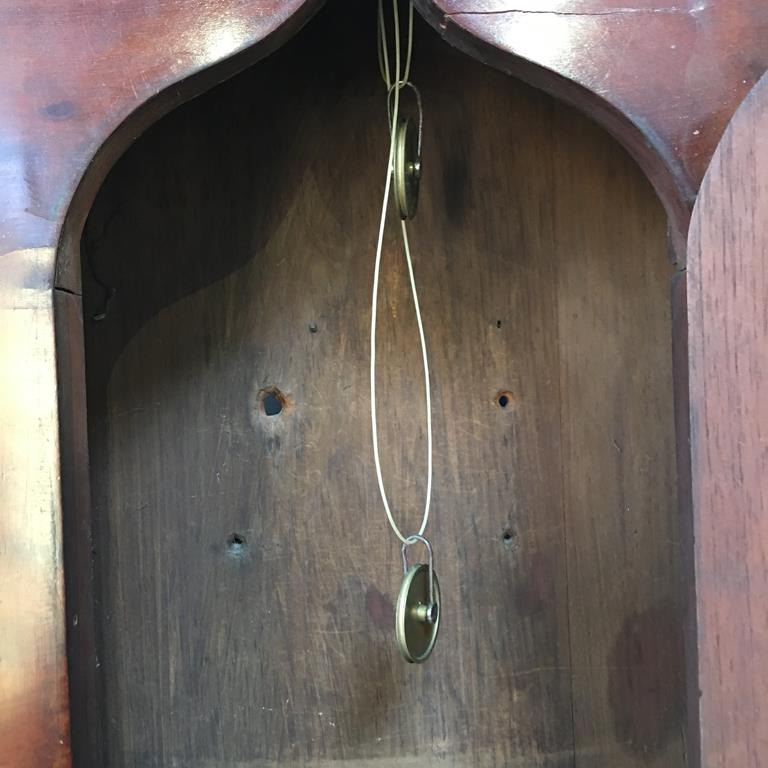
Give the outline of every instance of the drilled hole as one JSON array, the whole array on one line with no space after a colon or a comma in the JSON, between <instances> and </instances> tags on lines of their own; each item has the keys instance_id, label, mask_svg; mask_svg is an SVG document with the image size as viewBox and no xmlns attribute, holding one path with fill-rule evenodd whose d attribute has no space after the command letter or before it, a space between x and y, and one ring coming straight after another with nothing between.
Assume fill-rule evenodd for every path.
<instances>
[{"instance_id":1,"label":"drilled hole","mask_svg":"<svg viewBox=\"0 0 768 768\"><path fill-rule=\"evenodd\" d=\"M502 536L502 540L504 544L511 547L515 544L517 536L516 532L513 529L509 528L503 531Z\"/></svg>"},{"instance_id":2,"label":"drilled hole","mask_svg":"<svg viewBox=\"0 0 768 768\"><path fill-rule=\"evenodd\" d=\"M275 389L263 391L261 403L264 414L271 417L279 415L282 411L285 403L285 399L279 391Z\"/></svg>"},{"instance_id":3,"label":"drilled hole","mask_svg":"<svg viewBox=\"0 0 768 768\"><path fill-rule=\"evenodd\" d=\"M240 557L244 556L247 545L245 537L238 533L232 533L227 540L227 554L233 557Z\"/></svg>"},{"instance_id":4,"label":"drilled hole","mask_svg":"<svg viewBox=\"0 0 768 768\"><path fill-rule=\"evenodd\" d=\"M513 404L513 396L511 392L504 390L497 392L496 398L496 402L500 408L505 409L510 408Z\"/></svg>"}]
</instances>

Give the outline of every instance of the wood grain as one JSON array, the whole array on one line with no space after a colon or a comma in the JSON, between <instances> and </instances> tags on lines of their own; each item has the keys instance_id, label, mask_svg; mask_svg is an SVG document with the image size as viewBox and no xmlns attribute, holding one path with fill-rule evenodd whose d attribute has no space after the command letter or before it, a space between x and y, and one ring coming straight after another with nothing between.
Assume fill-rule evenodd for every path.
<instances>
[{"instance_id":1,"label":"wood grain","mask_svg":"<svg viewBox=\"0 0 768 768\"><path fill-rule=\"evenodd\" d=\"M62 508L70 512L62 517L62 546L66 579L66 614L70 720L76 724L71 731L72 752L75 766L87 765L86 756L97 761L102 753L100 742L102 728L99 714L101 697L96 670L99 664L95 635L93 577L93 550L90 500L89 461L85 407L85 370L82 305L82 297L57 289L53 296L56 328L60 442L68 448L60 453Z\"/></svg>"},{"instance_id":2,"label":"wood grain","mask_svg":"<svg viewBox=\"0 0 768 768\"><path fill-rule=\"evenodd\" d=\"M768 243L768 138L768 80L763 78L736 114L715 155L694 212L689 249L689 307L691 435L697 591L702 765L711 766L768 766L768 519L768 455L766 451L768 408L765 391L768 372L768 269L764 260Z\"/></svg>"},{"instance_id":3,"label":"wood grain","mask_svg":"<svg viewBox=\"0 0 768 768\"><path fill-rule=\"evenodd\" d=\"M584 110L620 140L634 156L653 183L668 213L677 259L683 264L690 210L708 163L731 115L768 66L765 42L768 32L768 5L762 0L682 0L673 3L656 0L444 0L415 0L417 6L447 40L479 59L523 79Z\"/></svg>"},{"instance_id":4,"label":"wood grain","mask_svg":"<svg viewBox=\"0 0 768 768\"><path fill-rule=\"evenodd\" d=\"M85 442L82 332L78 326L79 298L65 298L79 289L79 246L81 227L97 188L116 157L149 124L176 105L268 53L301 25L317 4L299 2L163 2L84 3L73 0L18 3L1 0L0 27L3 31L0 74L0 442L0 612L0 767L70 766L70 706L65 649L64 556L70 568L68 607L71 670L78 678L71 689L75 720L88 722L95 702L89 674L94 658L86 596L91 594L89 550L90 521ZM76 737L92 755L97 733L83 725Z\"/></svg>"},{"instance_id":5,"label":"wood grain","mask_svg":"<svg viewBox=\"0 0 768 768\"><path fill-rule=\"evenodd\" d=\"M370 9L334 6L280 53L166 118L139 141L113 171L96 201L83 238L89 418L105 760L109 766L434 765L471 766L681 766L680 592L677 571L670 338L664 216L651 188L625 153L590 123L536 91L464 59L419 25L415 69L427 110L423 195L412 235L434 374L436 442L435 514L431 527L446 604L437 653L424 668L403 666L392 645L392 602L399 582L398 548L387 530L372 474L367 391L367 329L372 258L386 139L381 88L367 39L344 31L371 27ZM383 459L397 514L415 525L423 491L423 415L418 340L401 254L393 235L386 242L380 356ZM273 386L285 397L283 413L266 417L258 398ZM507 409L497 403L499 391L510 393Z\"/></svg>"},{"instance_id":6,"label":"wood grain","mask_svg":"<svg viewBox=\"0 0 768 768\"><path fill-rule=\"evenodd\" d=\"M573 147L595 136L594 126L577 123L554 133L556 160L552 216L556 223L555 256L557 262L560 389L565 527L567 546L576 766L592 767L685 765L680 729L684 709L683 628L679 529L677 508L670 313L667 299L672 271L663 267L666 244L663 216L631 161L613 162L610 183L591 183L597 148L578 153ZM590 208L574 204L588 184ZM631 211L617 227L612 210Z\"/></svg>"},{"instance_id":7,"label":"wood grain","mask_svg":"<svg viewBox=\"0 0 768 768\"><path fill-rule=\"evenodd\" d=\"M6 42L0 97L0 114L5 115L0 130L0 229L3 253L19 248L57 246L67 216L75 238L64 232L64 252L59 254L58 285L77 290L77 247L82 224L95 191L112 163L141 130L175 105L262 56L286 40L320 3L301 0L273 0L255 3L250 0L226 0L212 4L200 0L151 3L140 0L119 3L66 1L18 3L6 0L0 1L0 23ZM87 168L87 179L75 194ZM130 115L130 125L118 130Z\"/></svg>"},{"instance_id":8,"label":"wood grain","mask_svg":"<svg viewBox=\"0 0 768 768\"><path fill-rule=\"evenodd\" d=\"M63 601L61 502L58 481L60 470L57 435L49 427L56 419L57 397L51 279L54 249L26 249L6 255L0 290L0 510L0 584L3 590L0 606L0 765L4 768L37 768L42 765L64 768L69 765L69 718L64 625L61 608Z\"/></svg>"},{"instance_id":9,"label":"wood grain","mask_svg":"<svg viewBox=\"0 0 768 768\"><path fill-rule=\"evenodd\" d=\"M317 8L320 2L259 2L239 0L149 3L139 0L116 3L67 1L18 3L0 0L0 24L4 33L0 79L0 286L8 306L23 306L29 297L25 283L16 281L18 254L57 252L46 262L45 285L79 293L81 227L101 182L115 160L144 129L175 106L278 48ZM418 3L450 41L495 66L514 72L592 115L620 139L651 177L669 213L679 261L689 208L708 159L735 105L765 69L766 6L756 0L663 5L595 0L511 8L490 1L481 8L446 0L439 5ZM0 568L15 575L3 582L2 601L16 606L19 593L34 595L40 621L4 627L0 655L9 659L17 648L36 648L33 675L25 665L17 675L27 683L24 708L0 692L1 727L8 744L26 744L25 760L47 762L53 753L66 761L67 745L59 724L66 720L67 697L62 675L64 610L61 601L50 601L61 585L61 546L54 535L62 527L62 516L74 517L71 530L79 533L90 518L83 484L88 471L77 464L84 448L83 401L78 395L81 372L63 368L83 358L77 337L56 338L56 354L62 355L57 378L53 354L46 358L49 370L39 369L33 341L49 338L55 313L34 315L38 332L21 358L9 356L1 361L5 370L37 370L41 381L59 381L63 392L41 432L49 436L60 430L60 457L54 461L43 440L27 455L22 440L7 448L3 464L17 469L0 477L6 531ZM22 573L12 552L31 551L24 522L40 513L38 495L17 496L19 487L37 487L40 470L55 478L60 470L75 473L50 492L47 503L52 523L46 540L33 545L39 557L26 557ZM19 424L16 375L2 378L0 423ZM57 337L73 329L77 301L57 297ZM192 279L221 279L230 267L207 265ZM162 301L181 297L185 287L173 281ZM85 506L62 511L60 499ZM151 318L137 310L137 327ZM559 55L551 54L556 40L561 40ZM82 628L71 636L79 644ZM73 701L88 701L75 693Z\"/></svg>"}]
</instances>

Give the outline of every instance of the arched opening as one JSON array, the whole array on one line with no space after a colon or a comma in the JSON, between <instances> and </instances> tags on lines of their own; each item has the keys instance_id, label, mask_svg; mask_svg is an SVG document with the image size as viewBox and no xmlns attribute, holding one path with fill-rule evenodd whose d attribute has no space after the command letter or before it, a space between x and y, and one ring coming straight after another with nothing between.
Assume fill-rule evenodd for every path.
<instances>
[{"instance_id":1,"label":"arched opening","mask_svg":"<svg viewBox=\"0 0 768 768\"><path fill-rule=\"evenodd\" d=\"M400 576L397 543L388 534L372 475L368 413L367 332L372 261L387 137L370 8L336 2L273 56L169 115L144 134L116 165L97 196L83 235L83 274L100 718L98 725L109 766L426 765L475 766L683 766L683 663L666 220L653 190L624 150L590 121L542 94L453 51L422 23L417 25L414 72L425 102L424 173L419 211L411 230L434 379L435 511L431 526L445 603L437 653L424 668L404 667L393 648L392 603ZM397 511L415 522L423 492L422 405L418 342L402 259L392 227L386 248L379 348L383 462Z\"/></svg>"}]
</instances>

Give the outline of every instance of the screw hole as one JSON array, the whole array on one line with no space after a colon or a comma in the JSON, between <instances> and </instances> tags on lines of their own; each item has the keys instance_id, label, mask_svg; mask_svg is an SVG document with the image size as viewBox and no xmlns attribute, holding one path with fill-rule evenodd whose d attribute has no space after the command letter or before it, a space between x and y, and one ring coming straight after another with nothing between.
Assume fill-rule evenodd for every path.
<instances>
[{"instance_id":1,"label":"screw hole","mask_svg":"<svg viewBox=\"0 0 768 768\"><path fill-rule=\"evenodd\" d=\"M309 329L310 333L314 334L318 332L318 327L316 323L312 321L309 325Z\"/></svg>"},{"instance_id":2,"label":"screw hole","mask_svg":"<svg viewBox=\"0 0 768 768\"><path fill-rule=\"evenodd\" d=\"M262 407L266 416L278 416L282 411L285 403L285 399L278 389L271 389L269 390L265 390L262 395Z\"/></svg>"},{"instance_id":3,"label":"screw hole","mask_svg":"<svg viewBox=\"0 0 768 768\"><path fill-rule=\"evenodd\" d=\"M508 391L503 390L498 392L496 398L496 402L500 408L505 409L509 408L513 403L513 397L512 393Z\"/></svg>"},{"instance_id":4,"label":"screw hole","mask_svg":"<svg viewBox=\"0 0 768 768\"><path fill-rule=\"evenodd\" d=\"M502 322L500 319L496 321L496 328L499 329L502 327Z\"/></svg>"},{"instance_id":5,"label":"screw hole","mask_svg":"<svg viewBox=\"0 0 768 768\"><path fill-rule=\"evenodd\" d=\"M516 541L517 535L513 529L509 528L503 531L502 536L502 540L505 545L510 547L514 545Z\"/></svg>"},{"instance_id":6,"label":"screw hole","mask_svg":"<svg viewBox=\"0 0 768 768\"><path fill-rule=\"evenodd\" d=\"M247 544L245 537L238 533L232 533L227 540L227 555L234 557L242 557L244 556Z\"/></svg>"}]
</instances>

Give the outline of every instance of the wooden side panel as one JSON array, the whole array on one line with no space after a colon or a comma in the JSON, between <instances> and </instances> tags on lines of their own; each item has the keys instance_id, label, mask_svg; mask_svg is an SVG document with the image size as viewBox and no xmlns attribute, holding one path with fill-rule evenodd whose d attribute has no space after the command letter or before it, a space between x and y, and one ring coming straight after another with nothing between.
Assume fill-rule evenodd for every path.
<instances>
[{"instance_id":1,"label":"wooden side panel","mask_svg":"<svg viewBox=\"0 0 768 768\"><path fill-rule=\"evenodd\" d=\"M90 508L89 459L87 437L84 331L81 296L56 289L53 298L57 332L56 358L58 374L59 421L60 444L66 448L60 452L64 567L67 576L65 593L69 674L69 697L70 719L76 726L71 732L73 764L79 768L103 765L100 737L103 729L100 716L99 661L95 642L92 526Z\"/></svg>"},{"instance_id":2,"label":"wooden side panel","mask_svg":"<svg viewBox=\"0 0 768 768\"><path fill-rule=\"evenodd\" d=\"M768 398L765 393L768 370L768 182L768 80L763 79L738 111L713 160L694 213L689 250L689 322L691 430L699 635L699 673L702 764L710 768L768 765L768 480Z\"/></svg>"},{"instance_id":3,"label":"wooden side panel","mask_svg":"<svg viewBox=\"0 0 768 768\"><path fill-rule=\"evenodd\" d=\"M672 269L665 266L665 222L650 185L640 183L634 163L620 152L610 155L611 183L595 180L595 154L573 150L592 135L593 127L578 122L556 136L553 207L558 236L556 241L563 482L568 568L569 611L577 767L654 766L663 767L685 765L681 730L685 683L681 601L679 528L677 510L669 286ZM574 204L585 183L589 183L589 206Z\"/></svg>"},{"instance_id":4,"label":"wooden side panel","mask_svg":"<svg viewBox=\"0 0 768 768\"><path fill-rule=\"evenodd\" d=\"M69 731L63 602L61 516L56 371L53 326L53 294L51 280L54 249L30 249L7 254L2 262L5 270L0 286L0 480L0 583L3 589L0 612L0 767L5 768L37 768L42 765L63 768L69 764Z\"/></svg>"},{"instance_id":5,"label":"wooden side panel","mask_svg":"<svg viewBox=\"0 0 768 768\"><path fill-rule=\"evenodd\" d=\"M299 766L507 766L638 765L644 749L662 766L682 766L678 739L646 711L652 698L669 722L679 717L672 685L656 697L643 690L639 715L629 686L651 668L639 656L663 648L669 626L647 622L637 637L631 623L661 603L672 618L680 606L676 570L666 538L675 501L671 407L667 272L662 211L637 169L602 132L548 98L456 54L419 26L414 76L423 90L426 112L424 189L412 238L434 373L436 449L434 516L430 528L446 603L438 650L425 667L405 667L392 646L392 603L399 581L399 551L386 526L372 473L367 389L369 294L386 136L381 90L369 44L350 30L372 27L368 9L336 6L282 53L171 116L142 139L112 173L96 204L84 237L90 446L106 749L111 766ZM393 232L386 246L380 341L382 448L385 473L399 517L415 525L423 495L424 443L419 348L404 266ZM616 436L626 457L607 465L595 435L582 436L583 412L562 388L581 388L590 413L614 402L603 423L642 433ZM569 568L603 556L616 571L619 585L602 584L587 568L571 586ZM284 397L282 413L266 416L260 396L274 386ZM587 318L605 312L602 341L617 356L607 361ZM635 537L621 524L641 518L648 526ZM641 545L656 570L635 568ZM590 652L585 648L604 628L609 639ZM578 323L566 311L574 301L581 307ZM600 488L581 480L602 472ZM630 345L636 365L624 370ZM626 632L618 657L611 649Z\"/></svg>"}]
</instances>

